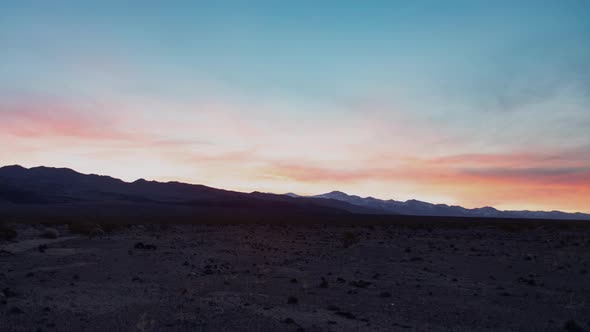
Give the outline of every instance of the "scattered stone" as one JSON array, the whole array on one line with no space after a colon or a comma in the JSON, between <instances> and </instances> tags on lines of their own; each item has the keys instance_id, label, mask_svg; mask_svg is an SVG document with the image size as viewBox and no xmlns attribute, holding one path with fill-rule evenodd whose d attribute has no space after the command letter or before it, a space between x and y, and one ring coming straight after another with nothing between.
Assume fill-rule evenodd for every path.
<instances>
[{"instance_id":1,"label":"scattered stone","mask_svg":"<svg viewBox=\"0 0 590 332\"><path fill-rule=\"evenodd\" d=\"M134 246L135 249L152 250L156 250L157 248L157 246L152 244L145 244L142 242L137 242Z\"/></svg>"},{"instance_id":2,"label":"scattered stone","mask_svg":"<svg viewBox=\"0 0 590 332\"><path fill-rule=\"evenodd\" d=\"M350 285L359 288L366 288L372 284L373 283L369 282L363 280L360 280L356 281L352 281L348 284Z\"/></svg>"},{"instance_id":3,"label":"scattered stone","mask_svg":"<svg viewBox=\"0 0 590 332\"><path fill-rule=\"evenodd\" d=\"M357 317L353 314L349 312L345 312L340 311L336 312L335 313L335 314L351 320L355 320L356 318Z\"/></svg>"},{"instance_id":4,"label":"scattered stone","mask_svg":"<svg viewBox=\"0 0 590 332\"><path fill-rule=\"evenodd\" d=\"M381 292L380 295L380 297L385 298L389 298L391 297L391 293L389 292Z\"/></svg>"},{"instance_id":5,"label":"scattered stone","mask_svg":"<svg viewBox=\"0 0 590 332\"><path fill-rule=\"evenodd\" d=\"M533 278L529 278L521 277L519 279L518 277L518 282L526 284L532 286L536 286L536 282Z\"/></svg>"}]
</instances>

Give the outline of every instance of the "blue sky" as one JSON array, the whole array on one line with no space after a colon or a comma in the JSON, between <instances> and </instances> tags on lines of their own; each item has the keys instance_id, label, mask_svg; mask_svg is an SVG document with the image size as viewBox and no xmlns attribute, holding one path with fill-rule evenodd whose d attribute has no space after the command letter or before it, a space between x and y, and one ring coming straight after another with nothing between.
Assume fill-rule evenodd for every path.
<instances>
[{"instance_id":1,"label":"blue sky","mask_svg":"<svg viewBox=\"0 0 590 332\"><path fill-rule=\"evenodd\" d=\"M0 116L5 120L4 137L16 143L0 149L0 158L12 163L66 166L88 171L107 173L128 179L143 177L186 180L240 190L296 191L310 193L336 189L388 198L414 198L475 206L486 204L509 208L559 208L569 210L590 209L581 197L590 193L589 188L580 184L590 179L590 61L590 1L572 1L168 1L3 1L0 7ZM461 190L452 188L455 182L471 184L476 173L481 187ZM475 155L479 158L443 166L435 161ZM126 169L127 158L142 161L142 168ZM107 125L113 136L96 135ZM15 125L34 128L28 131L14 130ZM506 178L506 174L527 174L516 178ZM519 184L503 190L510 181ZM82 143L72 144L73 137Z\"/></svg>"}]
</instances>

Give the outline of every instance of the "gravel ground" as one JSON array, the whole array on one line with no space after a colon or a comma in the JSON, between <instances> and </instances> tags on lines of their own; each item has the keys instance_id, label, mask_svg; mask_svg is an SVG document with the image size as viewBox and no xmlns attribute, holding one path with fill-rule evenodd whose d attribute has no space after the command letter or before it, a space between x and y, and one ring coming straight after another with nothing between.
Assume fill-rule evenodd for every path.
<instances>
[{"instance_id":1,"label":"gravel ground","mask_svg":"<svg viewBox=\"0 0 590 332\"><path fill-rule=\"evenodd\" d=\"M451 228L413 229L390 226L357 227L349 226L277 225L173 226L163 229L152 226L131 226L94 238L73 234L61 226L58 239L40 239L41 226L20 226L15 240L0 242L0 331L345 331L577 331L590 330L590 235L587 231L538 229L517 231L488 228Z\"/></svg>"}]
</instances>

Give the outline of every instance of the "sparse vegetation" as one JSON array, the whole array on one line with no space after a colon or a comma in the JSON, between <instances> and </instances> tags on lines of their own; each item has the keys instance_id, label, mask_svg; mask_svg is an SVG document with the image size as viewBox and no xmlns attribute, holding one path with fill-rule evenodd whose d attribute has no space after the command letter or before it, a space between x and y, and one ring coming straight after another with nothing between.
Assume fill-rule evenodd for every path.
<instances>
[{"instance_id":1,"label":"sparse vegetation","mask_svg":"<svg viewBox=\"0 0 590 332\"><path fill-rule=\"evenodd\" d=\"M87 222L75 222L73 223L68 223L68 228L71 233L82 235L90 236L97 226L96 224Z\"/></svg>"},{"instance_id":2,"label":"sparse vegetation","mask_svg":"<svg viewBox=\"0 0 590 332\"><path fill-rule=\"evenodd\" d=\"M49 239L55 239L59 238L59 232L57 229L53 228L44 228L46 229L42 232L41 237Z\"/></svg>"},{"instance_id":3,"label":"sparse vegetation","mask_svg":"<svg viewBox=\"0 0 590 332\"><path fill-rule=\"evenodd\" d=\"M157 248L157 246L152 244L145 244L142 242L137 242L134 246L135 249L150 250L156 250Z\"/></svg>"},{"instance_id":4,"label":"sparse vegetation","mask_svg":"<svg viewBox=\"0 0 590 332\"><path fill-rule=\"evenodd\" d=\"M348 231L343 234L341 241L344 248L348 248L359 243L360 241L360 236L356 233Z\"/></svg>"},{"instance_id":5,"label":"sparse vegetation","mask_svg":"<svg viewBox=\"0 0 590 332\"><path fill-rule=\"evenodd\" d=\"M12 227L8 225L0 224L0 241L10 241L14 239L18 236L18 232Z\"/></svg>"},{"instance_id":6,"label":"sparse vegetation","mask_svg":"<svg viewBox=\"0 0 590 332\"><path fill-rule=\"evenodd\" d=\"M585 330L574 320L569 320L564 324L564 328L566 331L575 332L581 332Z\"/></svg>"}]
</instances>

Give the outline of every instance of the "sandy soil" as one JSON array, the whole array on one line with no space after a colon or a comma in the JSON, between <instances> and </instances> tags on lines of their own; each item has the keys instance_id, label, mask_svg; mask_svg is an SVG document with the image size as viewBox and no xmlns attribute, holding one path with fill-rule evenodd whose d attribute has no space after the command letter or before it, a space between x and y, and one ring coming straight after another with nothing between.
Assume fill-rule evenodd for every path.
<instances>
[{"instance_id":1,"label":"sandy soil","mask_svg":"<svg viewBox=\"0 0 590 332\"><path fill-rule=\"evenodd\" d=\"M61 228L62 238L55 240L35 239L36 227L25 231L14 241L0 243L0 331L226 331L241 330L264 331L333 331L348 330L381 331L531 331L590 330L590 233L569 230L557 232L541 229L514 232L483 228L455 229L448 228L410 229L387 226L362 227L342 226L274 226L254 225L196 226L174 226L166 230L136 226L94 239L73 235ZM39 251L39 245L46 245L47 249Z\"/></svg>"}]
</instances>

